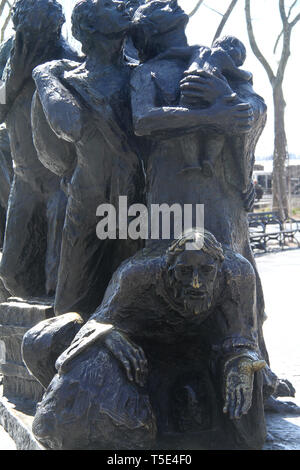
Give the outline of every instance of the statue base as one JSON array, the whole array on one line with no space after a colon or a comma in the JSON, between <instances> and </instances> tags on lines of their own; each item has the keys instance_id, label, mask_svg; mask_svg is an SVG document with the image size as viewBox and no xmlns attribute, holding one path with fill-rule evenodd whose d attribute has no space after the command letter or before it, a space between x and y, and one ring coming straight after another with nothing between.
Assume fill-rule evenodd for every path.
<instances>
[{"instance_id":1,"label":"statue base","mask_svg":"<svg viewBox=\"0 0 300 470\"><path fill-rule=\"evenodd\" d=\"M22 409L19 409L19 406L12 402L10 400L3 396L3 387L0 387L0 424L14 441L18 450L46 450L41 444L37 442L31 430L32 423L34 416L34 410L26 407L25 403L21 404Z\"/></svg>"},{"instance_id":2,"label":"statue base","mask_svg":"<svg viewBox=\"0 0 300 470\"><path fill-rule=\"evenodd\" d=\"M28 406L35 407L36 403L40 400L44 392L43 388L35 378L29 374L22 360L21 348L23 336L28 330L41 321L54 316L53 305L49 302L45 302L39 299L34 299L26 300L18 298L9 298L7 301L0 304L0 339L2 342L2 352L4 344L5 351L5 359L2 354L0 368L0 372L3 377L3 395L11 401L15 403L24 402Z\"/></svg>"},{"instance_id":3,"label":"statue base","mask_svg":"<svg viewBox=\"0 0 300 470\"><path fill-rule=\"evenodd\" d=\"M4 285L1 279L0 280L0 302L6 302L9 297L11 297L11 296L4 286ZM1 258L1 253L0 255L0 260Z\"/></svg>"},{"instance_id":4,"label":"statue base","mask_svg":"<svg viewBox=\"0 0 300 470\"><path fill-rule=\"evenodd\" d=\"M54 316L53 306L50 302L46 302L39 299L34 299L26 300L18 298L10 298L0 304L0 373L2 376L2 385L0 388L0 423L16 444L17 450L44 450L43 446L37 442L32 433L31 427L35 412L37 402L40 400L44 392L43 387L28 372L22 360L21 347L23 336L28 330L41 321Z\"/></svg>"}]
</instances>

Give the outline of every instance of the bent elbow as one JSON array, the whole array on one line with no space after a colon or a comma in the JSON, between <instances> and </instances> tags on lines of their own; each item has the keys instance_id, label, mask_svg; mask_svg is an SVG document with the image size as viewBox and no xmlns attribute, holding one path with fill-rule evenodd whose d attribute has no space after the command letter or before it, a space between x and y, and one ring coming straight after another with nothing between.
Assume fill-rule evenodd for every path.
<instances>
[{"instance_id":1,"label":"bent elbow","mask_svg":"<svg viewBox=\"0 0 300 470\"><path fill-rule=\"evenodd\" d=\"M134 125L134 131L136 136L146 136L151 134L151 128L150 123L151 119L149 117L145 116L141 116L137 118L135 118L133 123Z\"/></svg>"}]
</instances>

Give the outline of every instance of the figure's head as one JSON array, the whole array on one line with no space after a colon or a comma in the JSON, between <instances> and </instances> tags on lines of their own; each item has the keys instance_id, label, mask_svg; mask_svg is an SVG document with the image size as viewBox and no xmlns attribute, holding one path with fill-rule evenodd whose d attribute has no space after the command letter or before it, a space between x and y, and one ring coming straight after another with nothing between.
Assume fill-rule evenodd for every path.
<instances>
[{"instance_id":1,"label":"figure's head","mask_svg":"<svg viewBox=\"0 0 300 470\"><path fill-rule=\"evenodd\" d=\"M136 11L133 17L133 40L138 50L142 52L148 49L155 40L159 41L159 38L167 33L175 31L180 31L180 29L183 33L188 22L188 16L178 5L177 0L148 0L145 4L141 5Z\"/></svg>"},{"instance_id":2,"label":"figure's head","mask_svg":"<svg viewBox=\"0 0 300 470\"><path fill-rule=\"evenodd\" d=\"M226 52L230 56L237 67L239 67L243 65L246 59L246 49L244 45L240 40L233 36L225 36L221 38L216 40L215 40L212 47L215 48L220 48Z\"/></svg>"},{"instance_id":3,"label":"figure's head","mask_svg":"<svg viewBox=\"0 0 300 470\"><path fill-rule=\"evenodd\" d=\"M133 16L135 12L142 4L146 3L147 0L127 0L126 3L126 9L131 16Z\"/></svg>"},{"instance_id":4,"label":"figure's head","mask_svg":"<svg viewBox=\"0 0 300 470\"><path fill-rule=\"evenodd\" d=\"M124 1L112 0L79 0L75 6L72 15L72 31L75 38L82 43L85 54L90 48L96 39L101 40L99 36L105 37L109 39L115 39L124 37L131 24L130 14L126 11L126 6Z\"/></svg>"},{"instance_id":5,"label":"figure's head","mask_svg":"<svg viewBox=\"0 0 300 470\"><path fill-rule=\"evenodd\" d=\"M212 304L214 288L217 280L217 275L224 260L224 253L221 245L210 232L205 231L203 237L201 233L195 230L186 234L171 245L167 252L168 278L169 284L173 291L175 297L183 303L185 312L188 314L192 313L199 314L207 312ZM202 239L203 245L201 249L188 249L187 244L195 241L195 236Z\"/></svg>"},{"instance_id":6,"label":"figure's head","mask_svg":"<svg viewBox=\"0 0 300 470\"><path fill-rule=\"evenodd\" d=\"M55 0L18 0L15 5L12 12L12 19L15 30L23 33L33 44L37 41L41 41L44 43L55 42L60 38L62 26L65 22L65 18L63 14L62 6Z\"/></svg>"}]
</instances>

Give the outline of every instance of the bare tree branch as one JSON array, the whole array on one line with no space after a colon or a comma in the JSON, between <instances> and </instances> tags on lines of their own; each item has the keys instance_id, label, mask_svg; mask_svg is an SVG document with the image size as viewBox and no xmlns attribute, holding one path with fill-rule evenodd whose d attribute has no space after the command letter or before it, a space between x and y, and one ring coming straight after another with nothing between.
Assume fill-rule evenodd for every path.
<instances>
[{"instance_id":1,"label":"bare tree branch","mask_svg":"<svg viewBox=\"0 0 300 470\"><path fill-rule=\"evenodd\" d=\"M290 52L290 48L291 28L288 27L283 30L283 44L281 56L278 67L277 73L276 80L282 82L284 77L284 74L291 51Z\"/></svg>"},{"instance_id":2,"label":"bare tree branch","mask_svg":"<svg viewBox=\"0 0 300 470\"><path fill-rule=\"evenodd\" d=\"M299 23L300 17L300 12L294 19L291 23L289 23L292 28L297 24L298 21Z\"/></svg>"},{"instance_id":3,"label":"bare tree branch","mask_svg":"<svg viewBox=\"0 0 300 470\"><path fill-rule=\"evenodd\" d=\"M286 24L287 22L287 18L288 20L285 10L284 0L279 0L279 8L280 14L283 24Z\"/></svg>"},{"instance_id":4,"label":"bare tree branch","mask_svg":"<svg viewBox=\"0 0 300 470\"><path fill-rule=\"evenodd\" d=\"M290 50L290 40L291 32L290 30L284 33L283 43L283 47L277 73L276 80L282 82L284 77L285 70L291 53Z\"/></svg>"},{"instance_id":5,"label":"bare tree branch","mask_svg":"<svg viewBox=\"0 0 300 470\"><path fill-rule=\"evenodd\" d=\"M283 25L283 44L281 56L280 61L278 66L277 79L280 83L282 83L284 76L285 71L291 52L290 50L291 34L293 26L288 21L288 17L286 16L284 4L284 0L279 0L279 8L282 21Z\"/></svg>"},{"instance_id":6,"label":"bare tree branch","mask_svg":"<svg viewBox=\"0 0 300 470\"><path fill-rule=\"evenodd\" d=\"M2 14L7 3L7 0L1 0L0 5L0 18Z\"/></svg>"},{"instance_id":7,"label":"bare tree branch","mask_svg":"<svg viewBox=\"0 0 300 470\"><path fill-rule=\"evenodd\" d=\"M11 4L9 10L9 11L4 22L2 26L1 31L0 41L3 42L4 38L4 35L7 27L9 23L11 18L11 14L13 6Z\"/></svg>"},{"instance_id":8,"label":"bare tree branch","mask_svg":"<svg viewBox=\"0 0 300 470\"><path fill-rule=\"evenodd\" d=\"M298 0L295 0L292 5L291 4L287 17L284 12L284 7L283 0L281 0L279 4L281 11L281 17L283 21L283 29L279 35L276 41L273 52L275 55L279 41L282 36L282 35L287 36L287 41L284 41L283 48L283 55L290 54L290 39L289 35L291 34L291 30L300 19L300 14L297 15L291 23L287 22L290 17L293 8L296 4Z\"/></svg>"},{"instance_id":9,"label":"bare tree branch","mask_svg":"<svg viewBox=\"0 0 300 470\"><path fill-rule=\"evenodd\" d=\"M12 10L16 0L0 0L0 41L2 42L4 39L5 33L10 22L11 18ZM5 10L7 6L8 10L7 15L5 11ZM4 15L4 11L6 15L5 17Z\"/></svg>"},{"instance_id":10,"label":"bare tree branch","mask_svg":"<svg viewBox=\"0 0 300 470\"><path fill-rule=\"evenodd\" d=\"M255 39L252 23L250 7L250 0L245 0L245 5L246 21L248 34L251 47L253 52L257 58L261 63L266 71L269 79L272 84L276 78L270 65L260 50Z\"/></svg>"},{"instance_id":11,"label":"bare tree branch","mask_svg":"<svg viewBox=\"0 0 300 470\"><path fill-rule=\"evenodd\" d=\"M283 29L278 36L274 46L273 53L274 55L276 52L276 50L281 37L283 34Z\"/></svg>"},{"instance_id":12,"label":"bare tree branch","mask_svg":"<svg viewBox=\"0 0 300 470\"><path fill-rule=\"evenodd\" d=\"M190 18L198 11L204 0L198 0L198 1L194 8L188 15Z\"/></svg>"},{"instance_id":13,"label":"bare tree branch","mask_svg":"<svg viewBox=\"0 0 300 470\"><path fill-rule=\"evenodd\" d=\"M289 11L287 17L289 20L292 11L298 0L294 0L293 4L290 6Z\"/></svg>"},{"instance_id":14,"label":"bare tree branch","mask_svg":"<svg viewBox=\"0 0 300 470\"><path fill-rule=\"evenodd\" d=\"M221 16L223 16L223 14L217 10L205 4L204 5L205 7L216 13Z\"/></svg>"},{"instance_id":15,"label":"bare tree branch","mask_svg":"<svg viewBox=\"0 0 300 470\"><path fill-rule=\"evenodd\" d=\"M232 12L238 1L239 0L232 0L225 13L218 27L214 37L213 40L213 42L220 36L228 19Z\"/></svg>"}]
</instances>

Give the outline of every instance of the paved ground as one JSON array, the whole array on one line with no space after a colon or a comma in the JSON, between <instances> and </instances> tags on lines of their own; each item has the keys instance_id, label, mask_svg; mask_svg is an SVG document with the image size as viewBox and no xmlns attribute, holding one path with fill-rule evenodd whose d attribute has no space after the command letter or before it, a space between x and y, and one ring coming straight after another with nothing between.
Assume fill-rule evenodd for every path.
<instances>
[{"instance_id":1,"label":"paved ground","mask_svg":"<svg viewBox=\"0 0 300 470\"><path fill-rule=\"evenodd\" d=\"M295 399L290 399L300 407L300 249L291 250L264 255L256 258L262 281L268 318L264 327L264 334L270 358L272 370L281 378L286 378L291 381L298 392ZM267 442L266 449L273 449L300 450L300 416L268 415L267 418L269 434L275 440Z\"/></svg>"},{"instance_id":2,"label":"paved ground","mask_svg":"<svg viewBox=\"0 0 300 470\"><path fill-rule=\"evenodd\" d=\"M264 327L264 334L270 357L272 368L280 378L286 378L291 381L298 392L295 399L290 400L300 405L300 249L263 255L256 258L264 289L266 308L268 318ZM280 414L267 414L269 438L264 449L275 450L279 449L290 450L300 450L300 416L288 416ZM14 443L0 425L0 450L11 450L15 449Z\"/></svg>"},{"instance_id":3,"label":"paved ground","mask_svg":"<svg viewBox=\"0 0 300 470\"><path fill-rule=\"evenodd\" d=\"M3 450L16 450L16 446L14 442L6 432L3 428L4 427L0 426L0 451Z\"/></svg>"}]
</instances>

